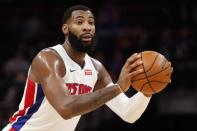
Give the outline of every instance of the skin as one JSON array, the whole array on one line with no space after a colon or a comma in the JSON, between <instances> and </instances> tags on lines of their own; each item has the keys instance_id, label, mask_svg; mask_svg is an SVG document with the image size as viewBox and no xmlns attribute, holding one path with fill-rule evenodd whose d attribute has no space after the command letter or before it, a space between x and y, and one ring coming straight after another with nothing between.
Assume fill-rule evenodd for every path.
<instances>
[{"instance_id":1,"label":"skin","mask_svg":"<svg viewBox=\"0 0 197 131\"><path fill-rule=\"evenodd\" d=\"M117 82L118 85L114 85L107 88L105 88L108 84L112 82L112 80L109 74L103 65L99 61L92 59L94 65L98 72L98 79L96 83L94 92L90 93L71 96L68 95L68 90L63 79L62 79L66 72L66 69L62 60L58 54L54 51L50 49L45 49L38 53L38 55L34 58L32 63L31 68L29 75L29 79L42 85L43 91L49 102L54 108L64 119L68 119L78 115L84 114L94 110L103 105L110 100L119 94L128 90L130 86L132 77L136 76L143 71L142 69L136 70L133 69L143 63L140 61L135 61L141 57L136 53L130 56L125 63L120 73L119 78ZM67 34L71 31L78 37L85 33L91 33L93 36L95 33L95 29L94 18L93 14L89 11L76 10L72 12L72 14L68 21L62 26L62 30L65 35L65 41L63 46L70 57L74 61L82 67L83 67L84 63L85 53L79 52L72 48L68 40Z\"/></svg>"}]
</instances>

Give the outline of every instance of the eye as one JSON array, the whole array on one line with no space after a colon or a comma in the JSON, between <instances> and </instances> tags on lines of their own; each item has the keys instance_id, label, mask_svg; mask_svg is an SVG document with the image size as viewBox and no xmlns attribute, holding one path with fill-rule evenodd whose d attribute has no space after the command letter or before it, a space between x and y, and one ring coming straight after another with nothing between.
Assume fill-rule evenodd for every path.
<instances>
[{"instance_id":1,"label":"eye","mask_svg":"<svg viewBox=\"0 0 197 131\"><path fill-rule=\"evenodd\" d=\"M83 21L81 20L77 20L76 23L78 25L82 25L83 23Z\"/></svg>"},{"instance_id":2,"label":"eye","mask_svg":"<svg viewBox=\"0 0 197 131\"><path fill-rule=\"evenodd\" d=\"M94 25L94 21L89 21L90 26L91 25Z\"/></svg>"}]
</instances>

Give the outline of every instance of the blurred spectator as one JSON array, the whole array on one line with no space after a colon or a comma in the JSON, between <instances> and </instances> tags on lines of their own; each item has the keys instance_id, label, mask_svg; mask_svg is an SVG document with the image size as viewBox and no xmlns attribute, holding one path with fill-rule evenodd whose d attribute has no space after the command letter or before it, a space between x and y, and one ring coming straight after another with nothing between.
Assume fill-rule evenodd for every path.
<instances>
[{"instance_id":1,"label":"blurred spectator","mask_svg":"<svg viewBox=\"0 0 197 131\"><path fill-rule=\"evenodd\" d=\"M19 52L17 52L14 56L14 57L10 59L6 62L5 63L3 67L4 77L4 78L8 79L12 79L15 75L21 71L25 71L26 72L28 68L29 65L27 61L24 59L23 54L22 54Z\"/></svg>"}]
</instances>

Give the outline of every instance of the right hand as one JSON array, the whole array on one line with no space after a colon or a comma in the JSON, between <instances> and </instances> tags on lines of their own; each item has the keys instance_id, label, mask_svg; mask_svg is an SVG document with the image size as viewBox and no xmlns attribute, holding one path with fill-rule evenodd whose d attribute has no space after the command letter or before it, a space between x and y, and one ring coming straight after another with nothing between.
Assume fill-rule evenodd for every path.
<instances>
[{"instance_id":1,"label":"right hand","mask_svg":"<svg viewBox=\"0 0 197 131\"><path fill-rule=\"evenodd\" d=\"M129 88L130 87L132 78L137 75L143 72L143 69L141 69L135 70L136 67L142 64L142 61L136 61L141 57L140 54L135 53L129 57L124 65L121 70L118 81L117 80L117 85L118 83L120 87L123 92L126 92Z\"/></svg>"}]
</instances>

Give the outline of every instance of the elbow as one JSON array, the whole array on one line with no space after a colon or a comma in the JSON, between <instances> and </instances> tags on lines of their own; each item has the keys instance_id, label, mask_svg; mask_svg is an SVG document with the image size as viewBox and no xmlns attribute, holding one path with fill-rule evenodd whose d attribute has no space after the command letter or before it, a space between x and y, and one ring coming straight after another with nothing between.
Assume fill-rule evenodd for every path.
<instances>
[{"instance_id":1,"label":"elbow","mask_svg":"<svg viewBox=\"0 0 197 131\"><path fill-rule=\"evenodd\" d=\"M72 116L64 113L61 113L60 115L64 120L68 120L72 118Z\"/></svg>"},{"instance_id":2,"label":"elbow","mask_svg":"<svg viewBox=\"0 0 197 131\"><path fill-rule=\"evenodd\" d=\"M58 109L58 114L65 120L71 119L73 116L72 114L74 114L70 111L72 110L64 107L62 107Z\"/></svg>"},{"instance_id":3,"label":"elbow","mask_svg":"<svg viewBox=\"0 0 197 131\"><path fill-rule=\"evenodd\" d=\"M72 104L74 103L73 100L67 100L67 101L60 103L59 103L57 107L58 107L57 110L57 111L61 117L65 120L67 120L79 115L80 115L78 109L77 104Z\"/></svg>"}]
</instances>

